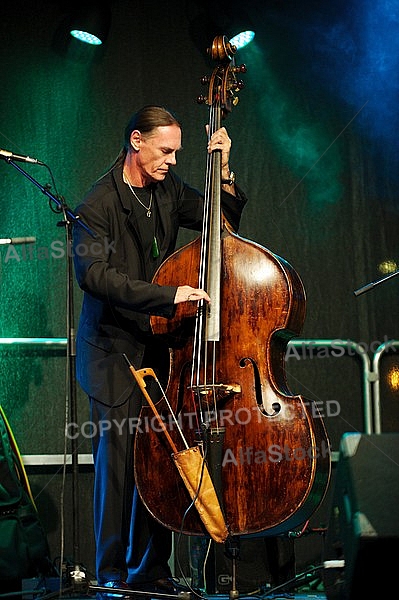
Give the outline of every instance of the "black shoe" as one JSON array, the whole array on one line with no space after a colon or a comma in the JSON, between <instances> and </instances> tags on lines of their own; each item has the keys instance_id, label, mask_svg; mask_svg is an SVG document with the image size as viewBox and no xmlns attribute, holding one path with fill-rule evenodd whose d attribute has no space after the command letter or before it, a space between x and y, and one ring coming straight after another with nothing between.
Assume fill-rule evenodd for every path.
<instances>
[{"instance_id":1,"label":"black shoe","mask_svg":"<svg viewBox=\"0 0 399 600\"><path fill-rule=\"evenodd\" d=\"M98 592L95 600L127 600L132 597L128 595L123 594L123 592L106 592ZM112 589L125 590L131 590L130 586L125 581L121 580L114 580L99 584L100 587L104 587Z\"/></svg>"},{"instance_id":2,"label":"black shoe","mask_svg":"<svg viewBox=\"0 0 399 600\"><path fill-rule=\"evenodd\" d=\"M185 593L189 594L190 590L186 587L180 584L171 577L165 577L150 582L142 583L128 583L130 589L138 591L151 592L155 594L179 595L183 595Z\"/></svg>"}]
</instances>

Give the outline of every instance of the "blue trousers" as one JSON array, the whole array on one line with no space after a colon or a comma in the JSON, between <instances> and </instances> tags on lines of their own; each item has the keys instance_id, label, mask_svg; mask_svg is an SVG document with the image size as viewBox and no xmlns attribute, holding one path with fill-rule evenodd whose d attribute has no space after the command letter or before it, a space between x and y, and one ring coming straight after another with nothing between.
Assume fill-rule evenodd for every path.
<instances>
[{"instance_id":1,"label":"blue trousers","mask_svg":"<svg viewBox=\"0 0 399 600\"><path fill-rule=\"evenodd\" d=\"M131 420L138 417L141 404L134 395L120 407L110 407L91 398L91 417L95 434L93 438L93 453L95 474L94 485L94 528L96 548L96 574L99 585L112 580L123 580L129 583L144 583L171 576L171 571L168 563L172 548L172 532L153 519L141 500L134 482L134 428Z\"/></svg>"}]
</instances>

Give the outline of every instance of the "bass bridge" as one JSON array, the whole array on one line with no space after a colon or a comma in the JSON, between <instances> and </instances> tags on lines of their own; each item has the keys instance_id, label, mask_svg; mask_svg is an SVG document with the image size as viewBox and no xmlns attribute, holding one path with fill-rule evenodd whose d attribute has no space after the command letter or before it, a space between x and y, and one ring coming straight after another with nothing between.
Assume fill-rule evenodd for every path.
<instances>
[{"instance_id":1,"label":"bass bridge","mask_svg":"<svg viewBox=\"0 0 399 600\"><path fill-rule=\"evenodd\" d=\"M219 403L231 398L231 396L241 392L241 386L238 384L221 384L206 384L191 386L188 389L194 393L204 407L209 406L210 403Z\"/></svg>"}]
</instances>

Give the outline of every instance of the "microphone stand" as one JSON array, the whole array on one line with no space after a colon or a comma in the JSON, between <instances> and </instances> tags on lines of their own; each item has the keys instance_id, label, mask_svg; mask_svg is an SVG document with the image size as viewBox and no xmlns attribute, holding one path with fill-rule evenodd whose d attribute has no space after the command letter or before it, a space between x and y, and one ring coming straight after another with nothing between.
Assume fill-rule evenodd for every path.
<instances>
[{"instance_id":1,"label":"microphone stand","mask_svg":"<svg viewBox=\"0 0 399 600\"><path fill-rule=\"evenodd\" d=\"M65 204L64 200L57 197L50 193L49 186L43 186L10 158L4 160L15 168L38 188L46 196L55 204L59 212L63 214L64 221L58 224L65 227L66 234L67 264L67 361L69 411L71 422L77 422L77 402L75 369L76 361L73 290L73 277L72 244L73 240L72 227L74 223L83 227L94 239L97 235L90 230L88 226ZM78 476L79 472L77 439L72 435L71 444L72 478L72 504L73 526L73 556L74 566L68 575L72 578L72 589L81 589L85 582L85 571L80 565L79 506L79 497ZM45 166L44 162L38 164Z\"/></svg>"},{"instance_id":2,"label":"microphone stand","mask_svg":"<svg viewBox=\"0 0 399 600\"><path fill-rule=\"evenodd\" d=\"M399 275L399 270L397 270L380 279L369 283L356 290L353 292L355 296L358 296L366 292L380 284L398 275Z\"/></svg>"}]
</instances>

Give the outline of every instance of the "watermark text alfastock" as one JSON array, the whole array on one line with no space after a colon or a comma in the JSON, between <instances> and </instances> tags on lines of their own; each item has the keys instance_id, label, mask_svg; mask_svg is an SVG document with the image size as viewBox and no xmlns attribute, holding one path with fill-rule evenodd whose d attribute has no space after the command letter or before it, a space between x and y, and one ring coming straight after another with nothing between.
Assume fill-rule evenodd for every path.
<instances>
[{"instance_id":1,"label":"watermark text alfastock","mask_svg":"<svg viewBox=\"0 0 399 600\"><path fill-rule=\"evenodd\" d=\"M333 339L328 344L319 344L314 340L299 342L299 345L288 345L285 355L285 362L294 357L297 360L320 358L337 358L345 355L350 356L354 356L361 353L365 354L369 352L375 353L379 347L383 344L390 348L396 352L396 348L392 343L392 339L384 335L383 341L375 340L368 343L364 342L355 343L351 340Z\"/></svg>"},{"instance_id":2,"label":"watermark text alfastock","mask_svg":"<svg viewBox=\"0 0 399 600\"><path fill-rule=\"evenodd\" d=\"M93 240L89 243L83 243L77 244L73 247L60 240L54 240L47 246L39 246L35 244L23 245L17 247L11 244L7 246L7 250L3 259L4 264L11 263L19 263L27 261L42 261L52 259L61 259L67 256L106 256L116 252L115 247L115 241L109 241L106 236L100 241Z\"/></svg>"}]
</instances>

